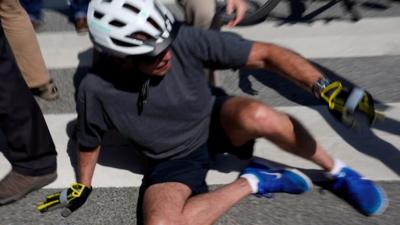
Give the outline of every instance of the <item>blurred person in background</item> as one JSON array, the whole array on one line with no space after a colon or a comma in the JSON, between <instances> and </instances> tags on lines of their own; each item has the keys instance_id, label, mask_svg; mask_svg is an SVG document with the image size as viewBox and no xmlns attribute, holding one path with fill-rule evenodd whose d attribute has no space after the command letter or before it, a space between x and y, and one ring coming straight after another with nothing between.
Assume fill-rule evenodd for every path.
<instances>
[{"instance_id":1,"label":"blurred person in background","mask_svg":"<svg viewBox=\"0 0 400 225\"><path fill-rule=\"evenodd\" d=\"M183 8L185 17L185 22L191 25L199 28L208 29L212 27L214 17L216 13L217 0L204 0L200 1L196 0L177 0L178 4ZM235 13L236 15L234 19L230 21L227 25L229 27L234 27L242 20L245 15L247 8L246 0L226 0L226 13L229 14ZM213 70L205 69L204 72L211 86L220 86L220 80L217 74Z\"/></svg>"},{"instance_id":2,"label":"blurred person in background","mask_svg":"<svg viewBox=\"0 0 400 225\"><path fill-rule=\"evenodd\" d=\"M21 3L22 5L25 9L28 14L34 28L36 29L41 25L42 17L43 0L21 0Z\"/></svg>"},{"instance_id":3,"label":"blurred person in background","mask_svg":"<svg viewBox=\"0 0 400 225\"><path fill-rule=\"evenodd\" d=\"M88 31L88 28L86 18L87 11L90 0L70 0L69 5L70 3L70 9L71 9L75 27L77 33L83 33Z\"/></svg>"},{"instance_id":4,"label":"blurred person in background","mask_svg":"<svg viewBox=\"0 0 400 225\"><path fill-rule=\"evenodd\" d=\"M0 27L0 130L4 135L7 145L6 149L1 149L6 159L10 162L12 169L0 182L0 205L7 204L18 200L30 192L40 188L54 181L57 176L57 164L56 159L57 153L51 136L41 111L23 79L20 71L14 59L1 26Z\"/></svg>"},{"instance_id":5,"label":"blurred person in background","mask_svg":"<svg viewBox=\"0 0 400 225\"><path fill-rule=\"evenodd\" d=\"M46 100L54 100L58 98L58 91L56 86L52 79L50 79L49 73L46 67L35 32L30 21L33 17L28 15L18 0L0 0L0 18L4 32L8 40L20 70L32 93Z\"/></svg>"},{"instance_id":6,"label":"blurred person in background","mask_svg":"<svg viewBox=\"0 0 400 225\"><path fill-rule=\"evenodd\" d=\"M216 0L178 0L178 4L182 6L184 10L185 16L185 21L189 24L198 27L207 29L210 28L213 19L216 12ZM227 0L226 5L227 3L227 14L235 13L236 17L226 25L230 27L237 25L243 18L247 9L247 6L245 0Z\"/></svg>"},{"instance_id":7,"label":"blurred person in background","mask_svg":"<svg viewBox=\"0 0 400 225\"><path fill-rule=\"evenodd\" d=\"M71 12L71 16L77 33L82 33L87 32L87 28L86 17L87 10L90 0L68 0L67 2L69 5ZM41 25L42 16L43 0L21 0L22 5L26 10L35 29Z\"/></svg>"}]
</instances>

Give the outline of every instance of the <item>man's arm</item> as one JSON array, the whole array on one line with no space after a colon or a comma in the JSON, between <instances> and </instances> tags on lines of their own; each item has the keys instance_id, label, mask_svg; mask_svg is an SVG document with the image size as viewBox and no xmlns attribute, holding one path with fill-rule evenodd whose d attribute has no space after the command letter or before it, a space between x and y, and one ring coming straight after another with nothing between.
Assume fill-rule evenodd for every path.
<instances>
[{"instance_id":1,"label":"man's arm","mask_svg":"<svg viewBox=\"0 0 400 225\"><path fill-rule=\"evenodd\" d=\"M370 126L378 119L384 118L383 116L375 111L374 102L372 97L368 92L357 86L346 86L340 81L336 81L332 82L324 77L321 72L303 57L289 50L273 44L254 42L251 49L249 56L246 63L246 67L260 69L267 69L276 71L311 92L325 103L330 111L336 118L349 127L356 128L359 122L356 115L360 113L367 118Z\"/></svg>"},{"instance_id":2,"label":"man's arm","mask_svg":"<svg viewBox=\"0 0 400 225\"><path fill-rule=\"evenodd\" d=\"M60 214L64 217L67 217L73 212L80 208L87 200L92 191L92 179L97 161L100 150L100 145L93 148L87 148L79 145L79 169L78 174L79 178L77 183L73 183L70 187L63 190L63 191L48 195L44 201L39 203L37 209L41 212L46 212L51 208L60 204L63 208Z\"/></svg>"},{"instance_id":3,"label":"man's arm","mask_svg":"<svg viewBox=\"0 0 400 225\"><path fill-rule=\"evenodd\" d=\"M100 150L100 145L94 148L88 148L81 146L79 146L79 173L78 171L79 176L78 181L88 187L91 187L91 184L95 168Z\"/></svg>"},{"instance_id":4,"label":"man's arm","mask_svg":"<svg viewBox=\"0 0 400 225\"><path fill-rule=\"evenodd\" d=\"M318 80L325 78L318 69L314 67L311 63L304 58L298 54L292 51L282 47L273 44L257 42L254 42L252 47L248 58L246 63L246 67L250 68L261 69L266 69L275 71L293 81L297 84L310 91L312 91L313 86L318 82Z\"/></svg>"}]
</instances>

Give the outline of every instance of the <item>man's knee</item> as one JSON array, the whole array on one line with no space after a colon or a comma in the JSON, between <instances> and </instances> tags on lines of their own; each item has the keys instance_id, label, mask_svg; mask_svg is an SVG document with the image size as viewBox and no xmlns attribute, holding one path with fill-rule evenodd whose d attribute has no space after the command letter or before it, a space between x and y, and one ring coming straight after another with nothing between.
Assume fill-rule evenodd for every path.
<instances>
[{"instance_id":1,"label":"man's knee","mask_svg":"<svg viewBox=\"0 0 400 225\"><path fill-rule=\"evenodd\" d=\"M287 115L283 113L274 110L261 102L255 101L250 103L240 111L242 111L239 116L239 119L243 125L245 129L251 130L258 134L259 136L274 135L278 134L282 131L284 127L290 126L290 121Z\"/></svg>"},{"instance_id":2,"label":"man's knee","mask_svg":"<svg viewBox=\"0 0 400 225\"><path fill-rule=\"evenodd\" d=\"M186 220L182 211L186 202L191 194L191 189L187 186L181 183L175 182L168 182L164 183L160 183L152 185L146 189L144 195L143 204L143 212L144 224L149 225L184 225L191 224L186 222Z\"/></svg>"},{"instance_id":3,"label":"man's knee","mask_svg":"<svg viewBox=\"0 0 400 225\"><path fill-rule=\"evenodd\" d=\"M145 221L145 225L183 225L187 224L183 222L179 216L174 216L156 215L152 215L148 217L149 218Z\"/></svg>"}]
</instances>

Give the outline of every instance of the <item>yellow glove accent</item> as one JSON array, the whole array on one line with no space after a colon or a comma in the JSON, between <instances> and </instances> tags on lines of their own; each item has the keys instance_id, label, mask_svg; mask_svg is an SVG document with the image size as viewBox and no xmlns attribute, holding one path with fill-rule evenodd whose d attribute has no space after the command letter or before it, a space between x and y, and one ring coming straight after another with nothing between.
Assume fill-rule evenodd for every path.
<instances>
[{"instance_id":1,"label":"yellow glove accent","mask_svg":"<svg viewBox=\"0 0 400 225\"><path fill-rule=\"evenodd\" d=\"M37 205L37 210L41 212L45 212L52 207L58 205L63 206L67 205L70 201L81 196L86 186L80 183L72 183L70 187L66 189L65 188L62 192L58 192L47 196L45 201L44 202L40 202L38 206ZM70 193L68 193L68 190L70 190Z\"/></svg>"}]
</instances>

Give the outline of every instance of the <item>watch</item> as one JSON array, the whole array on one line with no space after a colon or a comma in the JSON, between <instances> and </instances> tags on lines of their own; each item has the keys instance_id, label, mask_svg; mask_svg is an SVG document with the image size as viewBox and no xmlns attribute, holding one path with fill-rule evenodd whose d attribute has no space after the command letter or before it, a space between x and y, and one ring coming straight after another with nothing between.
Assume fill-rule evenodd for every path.
<instances>
[{"instance_id":1,"label":"watch","mask_svg":"<svg viewBox=\"0 0 400 225\"><path fill-rule=\"evenodd\" d=\"M320 93L332 82L327 78L322 78L320 79L313 85L312 90L314 94L317 98L320 98Z\"/></svg>"}]
</instances>

